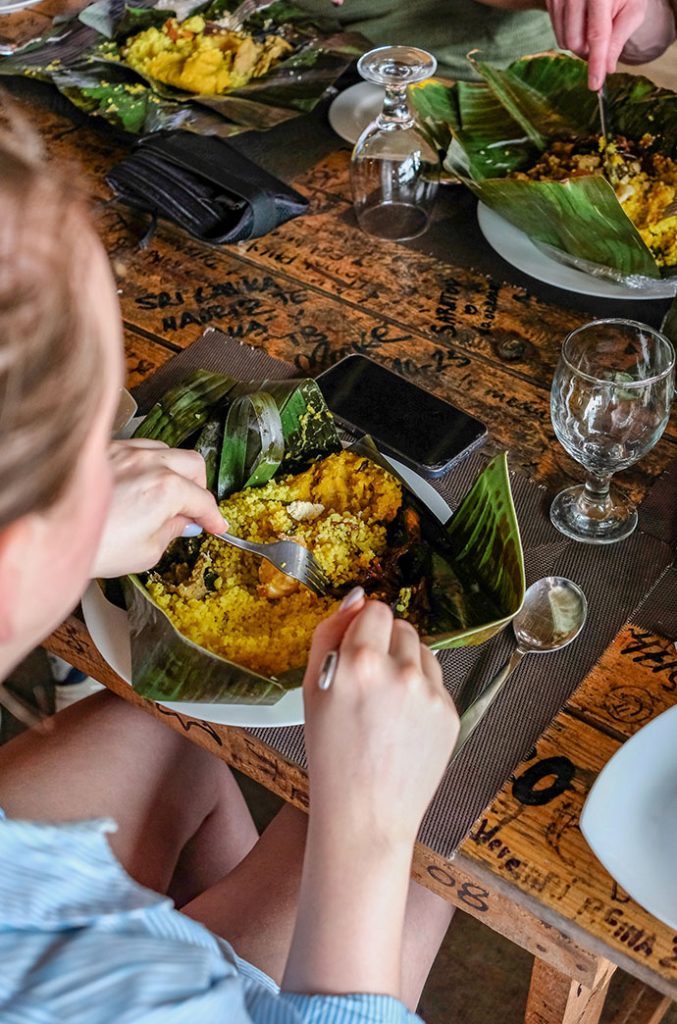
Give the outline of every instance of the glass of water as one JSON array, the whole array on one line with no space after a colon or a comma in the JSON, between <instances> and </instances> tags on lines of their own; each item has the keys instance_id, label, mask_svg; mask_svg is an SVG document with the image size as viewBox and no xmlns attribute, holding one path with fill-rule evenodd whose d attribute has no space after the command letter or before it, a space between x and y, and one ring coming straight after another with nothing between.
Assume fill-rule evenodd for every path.
<instances>
[{"instance_id":1,"label":"glass of water","mask_svg":"<svg viewBox=\"0 0 677 1024\"><path fill-rule=\"evenodd\" d=\"M552 503L549 516L557 529L568 537L590 543L611 543L627 537L637 526L637 511L609 484L613 474L630 466L650 451L660 438L668 422L674 389L675 353L669 340L659 332L639 322L620 319L603 319L583 326L572 332L564 342L551 389L551 416L556 436L567 452L588 471L586 483L563 490Z\"/></svg>"},{"instance_id":2,"label":"glass of water","mask_svg":"<svg viewBox=\"0 0 677 1024\"><path fill-rule=\"evenodd\" d=\"M421 235L428 228L439 183L440 165L438 153L417 124L407 101L407 87L431 77L436 69L436 60L431 54L419 48L407 46L385 46L370 51L362 56L358 63L358 71L366 80L386 87L382 113L362 133L354 148L351 164L351 178L355 212L359 225L366 233L389 240L407 240Z\"/></svg>"}]
</instances>

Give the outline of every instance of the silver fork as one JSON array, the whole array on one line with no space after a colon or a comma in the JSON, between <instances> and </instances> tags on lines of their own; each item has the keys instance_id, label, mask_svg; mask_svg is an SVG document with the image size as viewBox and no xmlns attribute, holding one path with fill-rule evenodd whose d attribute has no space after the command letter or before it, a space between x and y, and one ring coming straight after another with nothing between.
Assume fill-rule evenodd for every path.
<instances>
[{"instance_id":1,"label":"silver fork","mask_svg":"<svg viewBox=\"0 0 677 1024\"><path fill-rule=\"evenodd\" d=\"M604 139L604 148L602 152L602 161L604 173L610 184L614 186L618 184L618 175L615 167L610 157L610 146L611 142L610 127L610 117L606 81L606 79L597 93L601 134Z\"/></svg>"},{"instance_id":2,"label":"silver fork","mask_svg":"<svg viewBox=\"0 0 677 1024\"><path fill-rule=\"evenodd\" d=\"M323 596L329 588L330 581L311 552L296 542L286 540L265 544L250 542L229 533L215 535L232 546L261 556L284 574L299 581L319 596Z\"/></svg>"},{"instance_id":3,"label":"silver fork","mask_svg":"<svg viewBox=\"0 0 677 1024\"><path fill-rule=\"evenodd\" d=\"M677 201L673 201L665 207L661 215L661 219L665 219L669 217L673 216L677 214Z\"/></svg>"},{"instance_id":4,"label":"silver fork","mask_svg":"<svg viewBox=\"0 0 677 1024\"><path fill-rule=\"evenodd\" d=\"M246 21L254 14L267 8L273 4L276 0L243 0L236 8L233 12L225 13L222 17L218 19L219 24L223 25L232 31L238 31Z\"/></svg>"}]
</instances>

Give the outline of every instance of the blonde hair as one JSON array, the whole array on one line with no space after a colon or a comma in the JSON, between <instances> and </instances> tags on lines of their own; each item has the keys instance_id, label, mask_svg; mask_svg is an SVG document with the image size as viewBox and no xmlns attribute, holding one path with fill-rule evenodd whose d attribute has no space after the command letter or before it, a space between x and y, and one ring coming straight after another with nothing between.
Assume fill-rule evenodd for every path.
<instances>
[{"instance_id":1,"label":"blonde hair","mask_svg":"<svg viewBox=\"0 0 677 1024\"><path fill-rule=\"evenodd\" d=\"M71 173L46 162L35 134L27 129L15 109L5 110L9 128L0 124L0 529L30 512L46 509L58 499L71 477L93 419L100 392L95 379L102 347L79 290L84 281L94 233L83 197Z\"/></svg>"}]
</instances>

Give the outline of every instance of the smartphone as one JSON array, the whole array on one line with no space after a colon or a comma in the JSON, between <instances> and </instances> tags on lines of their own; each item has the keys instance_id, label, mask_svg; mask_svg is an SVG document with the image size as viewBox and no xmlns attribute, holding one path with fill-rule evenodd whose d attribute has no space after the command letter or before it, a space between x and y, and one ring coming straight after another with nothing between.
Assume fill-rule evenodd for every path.
<instances>
[{"instance_id":1,"label":"smartphone","mask_svg":"<svg viewBox=\"0 0 677 1024\"><path fill-rule=\"evenodd\" d=\"M348 428L371 435L381 450L427 476L437 477L445 473L459 460L483 442L487 433L485 425L446 401L433 395L369 358L361 355L349 355L318 376L317 382L329 407L339 422Z\"/></svg>"}]
</instances>

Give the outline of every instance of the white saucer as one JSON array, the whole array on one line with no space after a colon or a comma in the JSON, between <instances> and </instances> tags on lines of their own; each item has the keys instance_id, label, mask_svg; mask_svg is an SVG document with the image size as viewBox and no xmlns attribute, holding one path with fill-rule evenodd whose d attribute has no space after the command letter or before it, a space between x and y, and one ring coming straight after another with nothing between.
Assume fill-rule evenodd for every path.
<instances>
[{"instance_id":1,"label":"white saucer","mask_svg":"<svg viewBox=\"0 0 677 1024\"><path fill-rule=\"evenodd\" d=\"M274 705L248 705L184 702L162 702L167 708L195 718L219 724L255 728L290 726L302 724L304 719L301 687L291 691ZM131 685L131 653L128 623L126 612L107 601L97 583L92 581L82 600L82 607L85 623L93 642L108 665L126 682ZM442 523L450 516L450 509L439 493L424 478L392 458L392 466Z\"/></svg>"},{"instance_id":2,"label":"white saucer","mask_svg":"<svg viewBox=\"0 0 677 1024\"><path fill-rule=\"evenodd\" d=\"M328 113L328 118L331 126L336 133L346 141L354 145L364 129L375 119L382 110L385 91L383 87L365 81L356 84L339 93L330 106Z\"/></svg>"},{"instance_id":3,"label":"white saucer","mask_svg":"<svg viewBox=\"0 0 677 1024\"><path fill-rule=\"evenodd\" d=\"M0 15L11 13L30 7L42 2L44 0L0 0Z\"/></svg>"},{"instance_id":4,"label":"white saucer","mask_svg":"<svg viewBox=\"0 0 677 1024\"><path fill-rule=\"evenodd\" d=\"M675 867L675 853L677 849L677 705L660 715L625 742L603 769L593 786L584 806L580 821L581 831L596 856L610 874L635 901L677 932L677 871Z\"/></svg>"},{"instance_id":5,"label":"white saucer","mask_svg":"<svg viewBox=\"0 0 677 1024\"><path fill-rule=\"evenodd\" d=\"M485 239L500 256L517 269L544 283L585 295L606 298L646 300L673 297L677 291L677 278L656 282L649 291L627 287L602 278L598 278L560 263L541 252L527 235L482 203L478 203L478 222Z\"/></svg>"}]
</instances>

